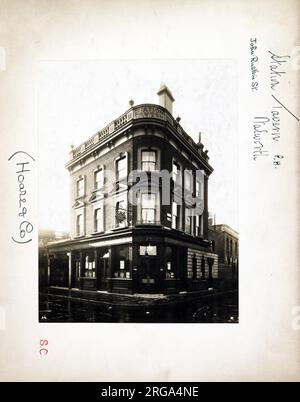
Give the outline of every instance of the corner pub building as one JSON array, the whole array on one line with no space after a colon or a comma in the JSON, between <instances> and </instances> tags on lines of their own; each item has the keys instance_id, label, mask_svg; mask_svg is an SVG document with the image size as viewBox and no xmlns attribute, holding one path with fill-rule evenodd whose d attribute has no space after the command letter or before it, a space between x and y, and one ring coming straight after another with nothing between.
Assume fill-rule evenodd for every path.
<instances>
[{"instance_id":1,"label":"corner pub building","mask_svg":"<svg viewBox=\"0 0 300 402\"><path fill-rule=\"evenodd\" d=\"M174 99L169 89L163 84L158 92L159 104L142 104L135 106L132 100L127 111L78 147L71 150L70 159L66 166L70 173L71 183L71 234L69 239L49 243L47 247L48 263L48 286L69 289L75 292L86 291L132 294L166 294L204 290L212 287L218 276L218 256L212 252L212 245L208 239L208 179L213 170L209 163L209 159L200 138L198 144L185 132L179 123L180 119L172 117L172 106ZM164 169L170 171L170 201L167 206L162 202L161 183L154 190L149 185L139 194L136 206L129 202L128 195L131 185L127 180L129 173L133 170L140 170L153 177ZM188 200L178 204L174 196L176 188L183 188L193 196L202 197L204 207L201 215L192 216L187 212L190 207ZM205 179L201 182L197 181L196 170L201 170Z\"/></svg>"}]
</instances>

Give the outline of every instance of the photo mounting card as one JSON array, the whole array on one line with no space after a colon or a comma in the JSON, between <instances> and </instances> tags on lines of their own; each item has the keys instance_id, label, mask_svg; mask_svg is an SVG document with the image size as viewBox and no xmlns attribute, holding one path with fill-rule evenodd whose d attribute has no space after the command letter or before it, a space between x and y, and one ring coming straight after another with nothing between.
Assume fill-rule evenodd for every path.
<instances>
[{"instance_id":1,"label":"photo mounting card","mask_svg":"<svg viewBox=\"0 0 300 402\"><path fill-rule=\"evenodd\" d=\"M300 5L298 0L276 1L167 1L161 2L107 1L23 2L0 2L0 39L2 203L3 229L1 233L3 264L0 274L0 380L5 381L249 381L298 381L300 376L299 225L299 76L300 64L299 19Z\"/></svg>"}]
</instances>

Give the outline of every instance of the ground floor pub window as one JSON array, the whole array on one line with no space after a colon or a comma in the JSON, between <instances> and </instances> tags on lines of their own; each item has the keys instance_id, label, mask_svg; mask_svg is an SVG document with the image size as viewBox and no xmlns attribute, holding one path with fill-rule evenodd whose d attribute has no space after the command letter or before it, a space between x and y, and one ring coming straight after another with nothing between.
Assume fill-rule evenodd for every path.
<instances>
[{"instance_id":1,"label":"ground floor pub window","mask_svg":"<svg viewBox=\"0 0 300 402\"><path fill-rule=\"evenodd\" d=\"M201 279L204 280L206 279L205 272L205 258L203 255L201 258Z\"/></svg>"},{"instance_id":2,"label":"ground floor pub window","mask_svg":"<svg viewBox=\"0 0 300 402\"><path fill-rule=\"evenodd\" d=\"M117 278L126 279L130 279L131 275L130 276L129 255L129 247L127 246L117 246L115 250L115 258L114 277Z\"/></svg>"},{"instance_id":3,"label":"ground floor pub window","mask_svg":"<svg viewBox=\"0 0 300 402\"><path fill-rule=\"evenodd\" d=\"M195 254L192 259L192 276L193 280L196 280L197 278L197 260Z\"/></svg>"},{"instance_id":4,"label":"ground floor pub window","mask_svg":"<svg viewBox=\"0 0 300 402\"><path fill-rule=\"evenodd\" d=\"M79 261L75 261L75 267L76 277L79 277L80 276L81 268L81 262L78 260Z\"/></svg>"},{"instance_id":5,"label":"ground floor pub window","mask_svg":"<svg viewBox=\"0 0 300 402\"><path fill-rule=\"evenodd\" d=\"M173 251L172 247L168 246L167 246L165 250L166 254L166 279L174 279L175 277L175 262L173 256Z\"/></svg>"},{"instance_id":6,"label":"ground floor pub window","mask_svg":"<svg viewBox=\"0 0 300 402\"><path fill-rule=\"evenodd\" d=\"M94 253L89 253L85 256L84 271L84 277L93 278L97 277L96 276L96 269L95 258L93 254Z\"/></svg>"}]
</instances>

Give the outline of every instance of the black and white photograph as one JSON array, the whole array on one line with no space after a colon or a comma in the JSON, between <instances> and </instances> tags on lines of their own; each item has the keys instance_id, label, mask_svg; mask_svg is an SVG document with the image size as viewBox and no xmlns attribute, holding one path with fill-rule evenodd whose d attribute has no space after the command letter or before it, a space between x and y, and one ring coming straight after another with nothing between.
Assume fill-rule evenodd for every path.
<instances>
[{"instance_id":1,"label":"black and white photograph","mask_svg":"<svg viewBox=\"0 0 300 402\"><path fill-rule=\"evenodd\" d=\"M64 382L70 399L82 390L88 401L122 397L130 400L138 397L201 397L204 382L300 382L299 208L300 134L299 74L300 68L300 0L67 0L0 0L0 93L1 247L2 265L0 272L0 382ZM57 395L55 388L47 387L47 396Z\"/></svg>"},{"instance_id":2,"label":"black and white photograph","mask_svg":"<svg viewBox=\"0 0 300 402\"><path fill-rule=\"evenodd\" d=\"M41 63L39 74L39 169L39 280L40 322L113 322L160 323L238 323L238 264L237 173L237 124L236 107L237 81L236 64L232 60L148 61L107 61L84 63Z\"/></svg>"}]
</instances>

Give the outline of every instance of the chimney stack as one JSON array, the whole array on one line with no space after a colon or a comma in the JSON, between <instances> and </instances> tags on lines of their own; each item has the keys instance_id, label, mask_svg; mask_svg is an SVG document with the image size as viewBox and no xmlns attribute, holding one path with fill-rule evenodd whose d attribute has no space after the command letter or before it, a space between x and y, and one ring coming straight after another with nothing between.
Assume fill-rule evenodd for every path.
<instances>
[{"instance_id":1,"label":"chimney stack","mask_svg":"<svg viewBox=\"0 0 300 402\"><path fill-rule=\"evenodd\" d=\"M157 94L159 97L159 105L165 108L169 111L170 115L173 112L172 105L175 99L173 97L171 92L168 87L164 84L162 84Z\"/></svg>"}]
</instances>

